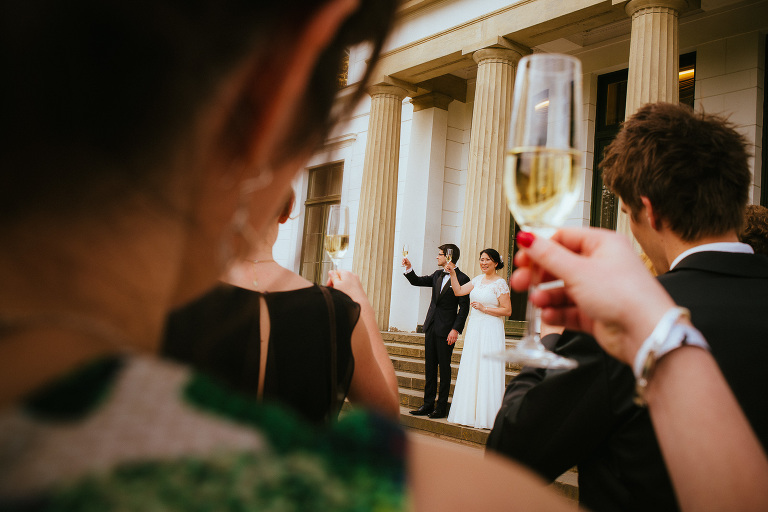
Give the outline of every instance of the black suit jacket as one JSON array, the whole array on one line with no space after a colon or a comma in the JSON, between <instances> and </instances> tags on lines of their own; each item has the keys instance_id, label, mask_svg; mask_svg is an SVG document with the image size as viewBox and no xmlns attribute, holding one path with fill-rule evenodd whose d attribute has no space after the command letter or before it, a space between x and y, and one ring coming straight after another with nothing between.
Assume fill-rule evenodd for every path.
<instances>
[{"instance_id":1,"label":"black suit jacket","mask_svg":"<svg viewBox=\"0 0 768 512\"><path fill-rule=\"evenodd\" d=\"M559 353L577 359L580 367L570 371L525 368L508 386L503 403L488 441L488 448L521 461L551 480L574 465L578 465L580 502L593 510L674 510L678 508L647 410L633 405L634 378L630 368L605 353L593 338L582 333L566 331L562 336L545 337L545 344ZM768 359L768 256L714 252L700 252L688 256L659 280L677 303L690 309L694 325L703 332L722 371L764 447L768 449L768 373L762 368Z\"/></svg>"},{"instance_id":2,"label":"black suit jacket","mask_svg":"<svg viewBox=\"0 0 768 512\"><path fill-rule=\"evenodd\" d=\"M429 276L417 276L412 270L404 275L413 286L432 287L432 296L429 308L423 326L424 332L433 331L435 335L441 338L446 338L452 329L456 329L461 334L469 311L469 295L459 297L455 296L449 281L444 288L441 288L443 277L446 275L442 269L439 269ZM462 285L470 281L468 276L456 268L457 281Z\"/></svg>"}]
</instances>

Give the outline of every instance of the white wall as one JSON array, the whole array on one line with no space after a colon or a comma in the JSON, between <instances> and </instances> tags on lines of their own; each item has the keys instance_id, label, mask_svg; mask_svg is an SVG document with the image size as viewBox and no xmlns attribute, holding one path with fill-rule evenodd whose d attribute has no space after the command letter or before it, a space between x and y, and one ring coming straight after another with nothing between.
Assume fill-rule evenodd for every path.
<instances>
[{"instance_id":1,"label":"white wall","mask_svg":"<svg viewBox=\"0 0 768 512\"><path fill-rule=\"evenodd\" d=\"M750 165L753 171L753 182L750 192L750 202L759 203L761 190L763 114L764 88L765 36L758 31L703 44L696 47L697 56L696 65L695 108L706 112L726 115L746 138L753 156L750 160Z\"/></svg>"}]
</instances>

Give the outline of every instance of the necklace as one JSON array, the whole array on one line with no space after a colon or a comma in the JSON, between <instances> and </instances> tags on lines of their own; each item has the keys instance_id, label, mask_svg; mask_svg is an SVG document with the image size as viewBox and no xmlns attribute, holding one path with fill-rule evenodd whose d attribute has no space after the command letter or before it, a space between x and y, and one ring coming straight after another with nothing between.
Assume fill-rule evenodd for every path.
<instances>
[{"instance_id":1,"label":"necklace","mask_svg":"<svg viewBox=\"0 0 768 512\"><path fill-rule=\"evenodd\" d=\"M253 277L252 282L254 287L257 288L259 287L256 274L257 268L257 264L263 263L274 262L276 261L273 259L263 259L261 260L252 260L253 268Z\"/></svg>"}]
</instances>

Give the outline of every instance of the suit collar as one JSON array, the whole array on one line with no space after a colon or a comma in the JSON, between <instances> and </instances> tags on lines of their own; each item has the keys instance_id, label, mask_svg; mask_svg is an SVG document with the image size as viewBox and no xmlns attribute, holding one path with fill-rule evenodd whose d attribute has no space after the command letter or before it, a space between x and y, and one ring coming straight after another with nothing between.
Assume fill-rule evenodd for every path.
<instances>
[{"instance_id":1,"label":"suit collar","mask_svg":"<svg viewBox=\"0 0 768 512\"><path fill-rule=\"evenodd\" d=\"M690 254L682 259L675 267L664 275L671 274L689 269L711 272L740 277L768 278L768 256L743 253L739 253L715 251L704 251Z\"/></svg>"}]
</instances>

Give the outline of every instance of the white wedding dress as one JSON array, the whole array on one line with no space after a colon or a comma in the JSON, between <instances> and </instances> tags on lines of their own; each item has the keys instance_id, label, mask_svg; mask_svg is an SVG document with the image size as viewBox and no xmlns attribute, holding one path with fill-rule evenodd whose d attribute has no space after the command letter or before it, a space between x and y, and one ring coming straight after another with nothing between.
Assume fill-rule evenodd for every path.
<instances>
[{"instance_id":1,"label":"white wedding dress","mask_svg":"<svg viewBox=\"0 0 768 512\"><path fill-rule=\"evenodd\" d=\"M503 317L489 315L477 309L472 309L467 326L458 374L447 421L471 427L487 429L492 428L497 413L501 406L505 385L505 362L484 357L486 354L503 351L505 347L505 337ZM498 279L490 283L483 283L484 275L480 274L471 281L474 287L470 293L470 302L479 302L488 307L499 307L498 296L510 293L505 279Z\"/></svg>"}]
</instances>

